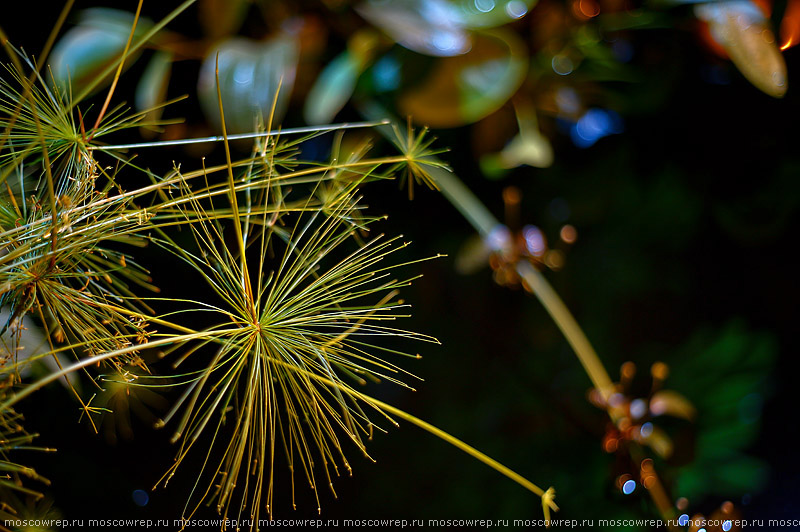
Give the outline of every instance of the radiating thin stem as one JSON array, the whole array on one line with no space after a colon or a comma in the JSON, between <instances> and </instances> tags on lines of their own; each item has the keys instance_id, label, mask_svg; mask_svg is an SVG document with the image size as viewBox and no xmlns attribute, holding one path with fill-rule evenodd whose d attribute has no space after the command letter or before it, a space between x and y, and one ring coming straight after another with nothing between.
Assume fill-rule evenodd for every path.
<instances>
[{"instance_id":1,"label":"radiating thin stem","mask_svg":"<svg viewBox=\"0 0 800 532\"><path fill-rule=\"evenodd\" d=\"M27 99L33 86L33 83L47 59L57 36L73 5L75 0L67 0L64 5L55 24L51 30L49 35L40 55L36 68L30 74L22 96L17 103L16 107L12 113L0 140L0 152L1 152L17 120L24 101ZM0 29L0 40L7 51L9 56L13 61L16 57L16 53L8 43L8 39L1 27Z\"/></svg>"},{"instance_id":2,"label":"radiating thin stem","mask_svg":"<svg viewBox=\"0 0 800 532\"><path fill-rule=\"evenodd\" d=\"M367 121L335 124L323 126L311 126L290 128L260 132L255 132L227 135L227 140L253 139L281 135L313 133L360 128L368 128L388 124L388 120L372 122ZM207 137L161 141L101 146L88 146L87 150L106 151L111 151L142 148L175 146L211 142L224 142L225 136L210 136Z\"/></svg>"},{"instance_id":3,"label":"radiating thin stem","mask_svg":"<svg viewBox=\"0 0 800 532\"><path fill-rule=\"evenodd\" d=\"M371 406L388 417L388 413L413 424L456 447L471 456L487 465L541 498L545 496L546 491L485 454L439 428L424 421L400 409L321 376L293 366L292 371L303 374L314 380L327 386L333 387L346 394ZM546 501L551 509L558 511L558 508L551 498ZM281 361L274 361L279 365L287 365Z\"/></svg>"},{"instance_id":4,"label":"radiating thin stem","mask_svg":"<svg viewBox=\"0 0 800 532\"><path fill-rule=\"evenodd\" d=\"M121 57L114 77L103 105L99 113L88 141L91 141L94 135L98 129L107 110L119 79L132 42L141 12L143 0L139 0L133 21L130 33Z\"/></svg>"},{"instance_id":5,"label":"radiating thin stem","mask_svg":"<svg viewBox=\"0 0 800 532\"><path fill-rule=\"evenodd\" d=\"M545 490L534 484L509 468L500 463L478 450L439 428L393 406L373 398L369 398L368 401L383 410L419 427L424 430L456 447L474 458L482 462L541 498L545 495ZM551 501L551 508L555 510L559 510Z\"/></svg>"},{"instance_id":6,"label":"radiating thin stem","mask_svg":"<svg viewBox=\"0 0 800 532\"><path fill-rule=\"evenodd\" d=\"M228 330L203 331L189 334L172 336L139 345L134 345L117 350L111 351L95 356L90 356L63 368L59 372L54 372L31 384L12 396L0 405L0 412L5 411L24 398L47 385L71 373L106 360L137 351L180 342L186 342L205 338L216 337L229 333L238 331L238 328Z\"/></svg>"},{"instance_id":7,"label":"radiating thin stem","mask_svg":"<svg viewBox=\"0 0 800 532\"><path fill-rule=\"evenodd\" d=\"M250 307L252 322L257 322L257 315L255 307L255 300L253 296L252 287L246 256L246 248L241 226L242 222L240 217L231 157L230 148L228 140L220 85L219 80L219 51L216 56L215 71L215 76L221 125L226 158L228 177L230 203L233 211L233 224L235 229L240 256L240 264L242 272L242 281L247 301Z\"/></svg>"}]
</instances>

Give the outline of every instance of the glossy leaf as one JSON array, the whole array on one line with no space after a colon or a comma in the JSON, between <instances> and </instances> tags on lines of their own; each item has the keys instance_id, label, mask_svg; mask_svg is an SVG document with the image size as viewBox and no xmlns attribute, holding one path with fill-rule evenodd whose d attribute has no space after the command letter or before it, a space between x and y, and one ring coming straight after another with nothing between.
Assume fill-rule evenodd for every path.
<instances>
[{"instance_id":1,"label":"glossy leaf","mask_svg":"<svg viewBox=\"0 0 800 532\"><path fill-rule=\"evenodd\" d=\"M150 122L160 118L162 110L159 106L165 101L171 72L172 60L172 54L164 52L157 52L151 59L136 88L135 103L138 111L148 111L144 121Z\"/></svg>"},{"instance_id":2,"label":"glossy leaf","mask_svg":"<svg viewBox=\"0 0 800 532\"><path fill-rule=\"evenodd\" d=\"M351 97L358 78L363 70L362 65L346 50L328 64L317 79L309 93L304 106L304 116L307 123L312 124L322 124L330 122Z\"/></svg>"},{"instance_id":3,"label":"glossy leaf","mask_svg":"<svg viewBox=\"0 0 800 532\"><path fill-rule=\"evenodd\" d=\"M437 128L453 127L477 121L500 108L516 91L523 81L527 71L527 55L523 44L515 34L495 30L475 34L471 51L463 55L440 59L425 80L400 96L398 103L401 113L412 116L415 121Z\"/></svg>"},{"instance_id":4,"label":"glossy leaf","mask_svg":"<svg viewBox=\"0 0 800 532\"><path fill-rule=\"evenodd\" d=\"M107 67L118 59L124 50L134 21L134 14L110 8L94 8L82 12L78 25L65 33L55 46L48 60L55 84L62 90L66 91L70 84L73 92L77 92L102 72ZM153 25L149 20L139 18L134 38L143 34ZM134 63L140 52L136 52L128 57L125 62L126 68ZM111 81L112 74L94 90L98 90Z\"/></svg>"},{"instance_id":5,"label":"glossy leaf","mask_svg":"<svg viewBox=\"0 0 800 532\"><path fill-rule=\"evenodd\" d=\"M210 51L202 66L198 82L198 95L207 118L219 129L220 124L215 73L217 53L219 57L219 80L228 131L234 133L253 131L259 121L262 125L268 120L276 93L278 98L275 120L281 120L295 79L298 49L295 39L289 36L282 35L264 43L238 38L224 41Z\"/></svg>"},{"instance_id":6,"label":"glossy leaf","mask_svg":"<svg viewBox=\"0 0 800 532\"><path fill-rule=\"evenodd\" d=\"M378 42L378 35L373 30L362 30L353 35L348 42L348 49L332 60L319 75L306 98L304 110L304 116L307 123L312 124L322 124L331 122L352 95L359 77L373 60Z\"/></svg>"},{"instance_id":7,"label":"glossy leaf","mask_svg":"<svg viewBox=\"0 0 800 532\"><path fill-rule=\"evenodd\" d=\"M456 6L445 0L406 0L402 1L368 0L359 5L356 9L365 19L382 30L396 42L409 49L422 54L444 57L448 57L466 53L470 48L470 38L465 29L465 14Z\"/></svg>"},{"instance_id":8,"label":"glossy leaf","mask_svg":"<svg viewBox=\"0 0 800 532\"><path fill-rule=\"evenodd\" d=\"M756 5L747 0L738 0L729 2L715 2L696 6L695 11L698 17L708 22L712 36L726 51L741 73L756 87L772 97L781 98L787 90L787 71L785 61L779 50L768 23L763 14Z\"/></svg>"}]
</instances>

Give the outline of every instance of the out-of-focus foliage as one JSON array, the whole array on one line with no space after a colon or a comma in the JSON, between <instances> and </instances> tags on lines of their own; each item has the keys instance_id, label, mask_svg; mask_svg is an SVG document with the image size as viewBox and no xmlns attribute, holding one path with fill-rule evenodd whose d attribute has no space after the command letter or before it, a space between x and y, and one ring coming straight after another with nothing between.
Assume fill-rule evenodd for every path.
<instances>
[{"instance_id":1,"label":"out-of-focus foliage","mask_svg":"<svg viewBox=\"0 0 800 532\"><path fill-rule=\"evenodd\" d=\"M577 147L589 147L605 136L624 131L621 115L634 109L635 102L619 98L618 87L641 80L641 65L634 65L639 32L674 27L677 33L695 26L698 49L729 58L756 87L775 97L783 96L787 87L787 72L781 52L797 43L800 26L797 0L789 0L784 11L772 17L781 30L778 38L770 31L771 0L699 3L694 10L700 21L694 21L678 3L647 3L640 5L614 0L524 1L468 0L327 2L315 7L240 1L229 3L206 0L199 2L198 15L207 37L198 42L164 30L152 36L148 46L159 50L141 81L136 106L142 109L164 102L169 60L202 59L197 91L207 118L218 131L214 75L218 53L220 77L233 132L246 132L269 118L277 94L274 119L283 117L289 99L303 102L305 121L316 125L334 120L351 103L357 108L375 99L400 116L410 115L416 123L444 129L475 123L474 138L485 156L482 165L485 175L496 178L521 165L548 167L554 159L552 144L564 129ZM123 48L131 15L120 10L89 10L56 46L55 80L64 87L72 70L73 86L80 87L84 73L96 72ZM92 39L105 39L115 45L92 46ZM136 35L145 31L151 23L142 20ZM517 113L517 120L508 120L509 110ZM244 26L246 36L233 36Z\"/></svg>"},{"instance_id":2,"label":"out-of-focus foliage","mask_svg":"<svg viewBox=\"0 0 800 532\"><path fill-rule=\"evenodd\" d=\"M676 492L690 500L710 495L732 498L763 489L768 477L767 465L760 460L748 456L743 451L753 444L759 433L761 412L771 393L769 374L776 357L774 340L769 336L748 331L741 323L732 323L715 336L707 331L700 332L692 338L673 356L672 370L674 374L693 376L675 384L689 396L702 414L698 421L696 442L691 464L681 468L677 480Z\"/></svg>"},{"instance_id":3,"label":"out-of-focus foliage","mask_svg":"<svg viewBox=\"0 0 800 532\"><path fill-rule=\"evenodd\" d=\"M198 96L203 109L218 129L220 129L217 95L216 71L219 70L219 87L222 94L228 128L231 133L241 133L254 131L268 122L274 105L276 113L273 120L280 121L285 111L285 107L294 82L298 44L293 36L281 35L267 42L261 43L235 38L223 41L212 48L203 63L198 80Z\"/></svg>"},{"instance_id":4,"label":"out-of-focus foliage","mask_svg":"<svg viewBox=\"0 0 800 532\"><path fill-rule=\"evenodd\" d=\"M62 93L70 91L77 93L109 66L113 64L125 49L134 19L134 14L111 8L94 8L83 11L73 27L62 36L53 50L48 62L53 81ZM153 23L145 19L139 19L134 37L141 37ZM138 53L128 59L128 67L139 57ZM111 75L103 79L105 83L111 83Z\"/></svg>"}]
</instances>

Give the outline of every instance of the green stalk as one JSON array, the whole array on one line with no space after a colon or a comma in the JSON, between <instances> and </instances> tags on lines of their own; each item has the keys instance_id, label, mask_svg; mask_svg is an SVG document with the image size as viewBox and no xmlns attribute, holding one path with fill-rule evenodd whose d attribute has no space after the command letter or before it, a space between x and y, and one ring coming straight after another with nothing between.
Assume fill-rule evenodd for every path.
<instances>
[{"instance_id":1,"label":"green stalk","mask_svg":"<svg viewBox=\"0 0 800 532\"><path fill-rule=\"evenodd\" d=\"M447 442L490 467L541 498L543 505L549 510L559 511L553 499L554 495L552 488L545 490L478 450L459 439L440 429L402 410L336 382L298 367L291 366L285 362L276 359L271 361L277 365L289 367L292 371L306 376L320 383L338 390L354 399L360 400L373 407L391 421L396 424L387 413L390 413L416 426Z\"/></svg>"},{"instance_id":2,"label":"green stalk","mask_svg":"<svg viewBox=\"0 0 800 532\"><path fill-rule=\"evenodd\" d=\"M404 411L371 397L360 396L366 401L414 425L445 441L500 473L541 498L545 496L546 491L487 455L448 433ZM552 510L558 510L554 503L550 501Z\"/></svg>"},{"instance_id":3,"label":"green stalk","mask_svg":"<svg viewBox=\"0 0 800 532\"><path fill-rule=\"evenodd\" d=\"M602 395L606 403L613 392L613 383L598 356L582 330L564 303L542 274L529 263L524 261L519 261L516 265L516 271L542 304L565 336L595 387Z\"/></svg>"},{"instance_id":4,"label":"green stalk","mask_svg":"<svg viewBox=\"0 0 800 532\"><path fill-rule=\"evenodd\" d=\"M519 261L516 265L517 271L548 312L569 343L593 384L606 400L613 392L613 383L603 364L578 324L562 300L543 275L528 263ZM472 225L485 240L493 231L503 226L482 203L463 183L455 174L443 168L430 166L425 169L438 186L441 192ZM374 121L389 114L377 104L364 104L361 108L363 114ZM381 133L391 138L393 131L391 126L378 126ZM609 414L615 421L618 417L618 413L609 407ZM502 252L503 248L492 250Z\"/></svg>"},{"instance_id":5,"label":"green stalk","mask_svg":"<svg viewBox=\"0 0 800 532\"><path fill-rule=\"evenodd\" d=\"M443 168L431 167L426 170L439 187L441 192L470 223L481 236L485 239L497 228L501 225L488 209L467 187L454 173Z\"/></svg>"}]
</instances>

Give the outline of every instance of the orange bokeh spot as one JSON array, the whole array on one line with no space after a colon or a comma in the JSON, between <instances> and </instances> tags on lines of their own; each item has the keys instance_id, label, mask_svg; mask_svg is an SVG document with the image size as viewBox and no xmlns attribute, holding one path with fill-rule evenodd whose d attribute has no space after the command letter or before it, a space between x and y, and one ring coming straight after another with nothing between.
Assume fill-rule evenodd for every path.
<instances>
[{"instance_id":1,"label":"orange bokeh spot","mask_svg":"<svg viewBox=\"0 0 800 532\"><path fill-rule=\"evenodd\" d=\"M609 453L613 453L617 451L619 444L618 438L610 437L605 440L604 445L603 445L605 452Z\"/></svg>"},{"instance_id":2,"label":"orange bokeh spot","mask_svg":"<svg viewBox=\"0 0 800 532\"><path fill-rule=\"evenodd\" d=\"M800 0L789 0L780 26L780 31L781 43L780 49L783 51L797 44L800 40Z\"/></svg>"},{"instance_id":3,"label":"orange bokeh spot","mask_svg":"<svg viewBox=\"0 0 800 532\"><path fill-rule=\"evenodd\" d=\"M597 16L600 12L600 6L596 0L574 0L572 4L572 11L577 18L586 20Z\"/></svg>"}]
</instances>

